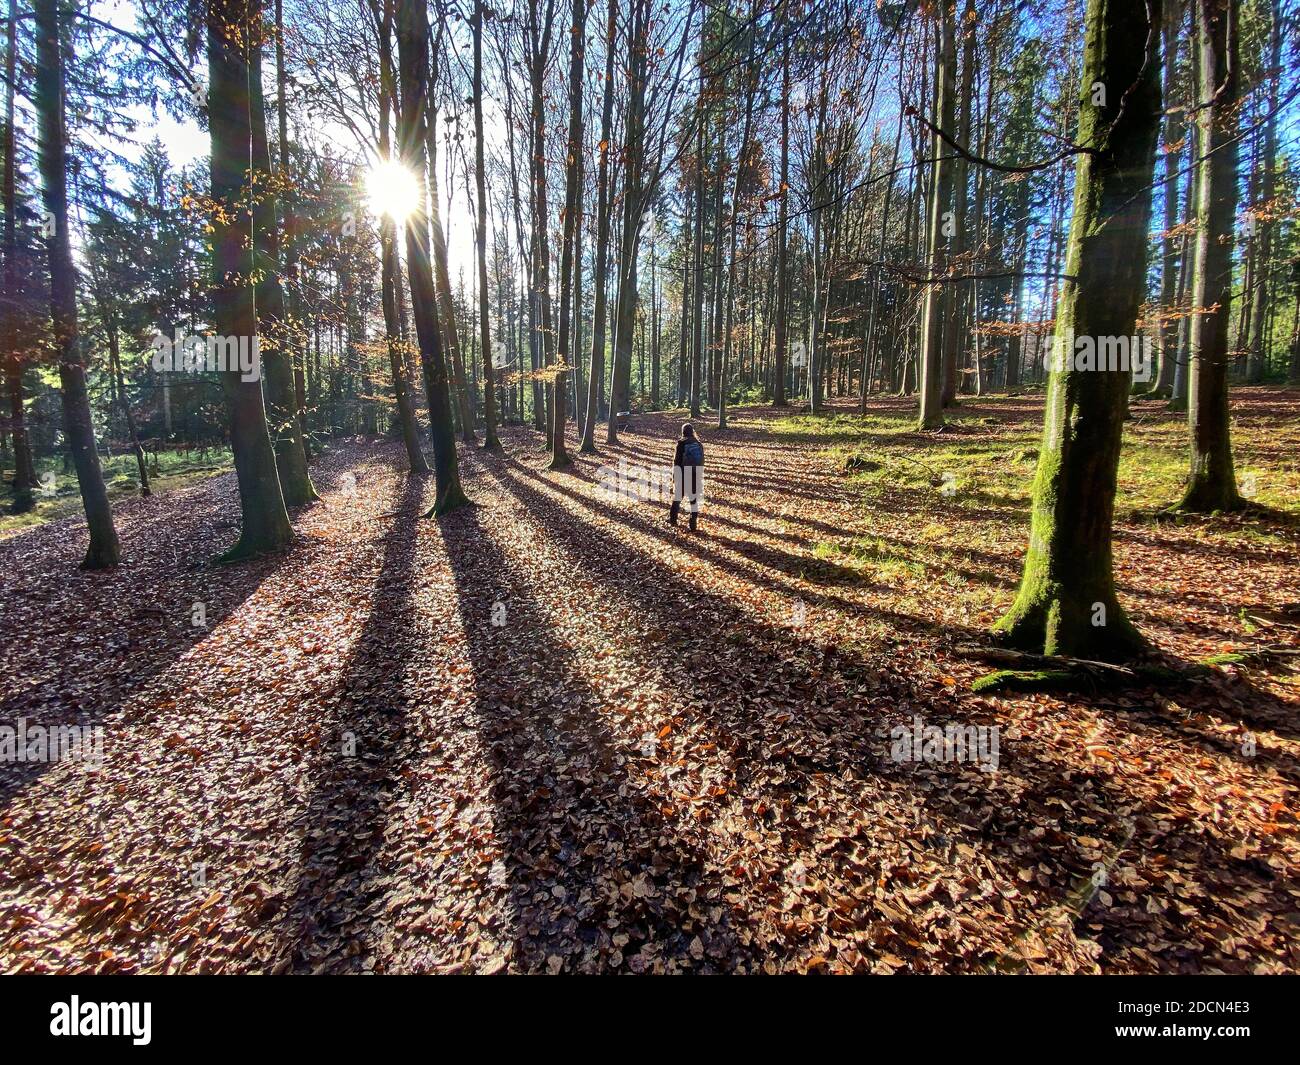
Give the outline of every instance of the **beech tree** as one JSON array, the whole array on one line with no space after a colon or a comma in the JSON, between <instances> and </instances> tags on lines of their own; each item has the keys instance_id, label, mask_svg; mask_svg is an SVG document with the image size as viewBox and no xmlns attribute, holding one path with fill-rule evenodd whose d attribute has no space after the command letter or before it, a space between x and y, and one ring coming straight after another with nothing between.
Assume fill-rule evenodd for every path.
<instances>
[{"instance_id":1,"label":"beech tree","mask_svg":"<svg viewBox=\"0 0 1300 1065\"><path fill-rule=\"evenodd\" d=\"M441 51L444 46L443 26L440 20L433 42L430 88L426 95L427 112L425 130L426 134L429 225L431 230L435 285L438 301L438 318L450 375L449 385L453 407L463 441L468 444L476 440L470 397L451 287L446 238L443 223L438 174L438 118L434 90L442 69Z\"/></svg>"},{"instance_id":2,"label":"beech tree","mask_svg":"<svg viewBox=\"0 0 1300 1065\"><path fill-rule=\"evenodd\" d=\"M39 159L49 259L50 313L59 375L64 434L73 459L89 533L89 544L81 566L89 570L115 566L120 560L120 547L99 461L93 420L86 384L86 368L76 306L76 276L71 247L67 184L63 41L58 0L40 0L35 5L37 44L36 101L39 121Z\"/></svg>"},{"instance_id":3,"label":"beech tree","mask_svg":"<svg viewBox=\"0 0 1300 1065\"><path fill-rule=\"evenodd\" d=\"M436 484L436 501L427 516L441 515L468 503L460 482L447 373L438 318L439 310L434 286L428 222L422 199L406 222L405 235L411 305L418 341L430 422ZM412 174L422 179L428 172L426 129L429 58L427 7L425 0L397 0L397 35L400 77L400 115L398 131L401 158Z\"/></svg>"},{"instance_id":4,"label":"beech tree","mask_svg":"<svg viewBox=\"0 0 1300 1065\"><path fill-rule=\"evenodd\" d=\"M595 451L594 438L596 420L599 416L600 396L605 370L604 359L605 355L607 308L607 284L610 232L610 143L612 135L615 42L617 32L618 0L609 0L607 8L605 43L606 60L603 80L600 140L597 149L599 159L597 179L597 210L593 315L589 381L580 446L580 451L590 453Z\"/></svg>"},{"instance_id":5,"label":"beech tree","mask_svg":"<svg viewBox=\"0 0 1300 1065\"><path fill-rule=\"evenodd\" d=\"M922 347L920 357L920 429L934 429L943 425L943 351L945 304L951 293L950 286L935 280L926 287L922 315ZM937 134L931 139L935 158L931 200L928 215L928 264L932 275L942 275L947 265L947 248L953 229L949 212L952 196L952 166L946 146ZM935 124L945 133L952 136L955 110L955 32L952 8L948 0L941 0L939 59L935 100Z\"/></svg>"},{"instance_id":6,"label":"beech tree","mask_svg":"<svg viewBox=\"0 0 1300 1065\"><path fill-rule=\"evenodd\" d=\"M258 335L252 279L253 257L249 177L253 132L250 90L252 56L259 32L260 0L210 0L207 17L208 87L208 120L211 143L212 254L211 299L215 333L229 342ZM238 483L242 518L240 538L221 558L228 562L283 548L293 538L268 427L261 380L246 378L236 369L221 373L231 419L230 437Z\"/></svg>"},{"instance_id":7,"label":"beech tree","mask_svg":"<svg viewBox=\"0 0 1300 1065\"><path fill-rule=\"evenodd\" d=\"M579 223L578 157L582 149L583 60L585 53L585 0L571 0L572 23L570 28L569 103L569 122L565 156L565 203L562 243L558 325L558 349L553 381L553 412L551 430L551 469L558 469L570 464L565 442L566 400L572 339L570 325L575 270L582 265L575 261Z\"/></svg>"},{"instance_id":8,"label":"beech tree","mask_svg":"<svg viewBox=\"0 0 1300 1065\"><path fill-rule=\"evenodd\" d=\"M788 36L781 47L781 76L779 174L776 261L777 287L775 319L775 347L772 389L772 405L779 408L786 405L785 381L787 370L788 345L787 330L787 311L789 302L788 247L789 206L790 76L790 46ZM782 4L783 30L787 17L787 5Z\"/></svg>"},{"instance_id":9,"label":"beech tree","mask_svg":"<svg viewBox=\"0 0 1300 1065\"><path fill-rule=\"evenodd\" d=\"M1122 431L1131 372L1075 362L1075 338L1132 337L1144 295L1147 234L1151 209L1150 189L1161 107L1158 53L1158 12L1118 0L1090 0L1087 7L1073 209L1066 263L1066 280L1056 323L1057 350L1070 358L1050 370L1043 440L1034 485L1030 541L1016 600L995 628L1015 644L1036 652L1102 659L1122 658L1142 649L1145 641L1129 621L1114 592L1112 551L1112 521Z\"/></svg>"},{"instance_id":10,"label":"beech tree","mask_svg":"<svg viewBox=\"0 0 1300 1065\"><path fill-rule=\"evenodd\" d=\"M260 20L253 26L249 74L251 138L250 194L252 203L254 293L261 360L265 382L266 406L283 497L287 506L300 506L318 499L309 476L292 363L292 323L288 315L282 277L281 246L278 212L280 200L277 178L272 174L262 83L262 58L265 30ZM287 162L281 160L282 173Z\"/></svg>"},{"instance_id":11,"label":"beech tree","mask_svg":"<svg viewBox=\"0 0 1300 1065\"><path fill-rule=\"evenodd\" d=\"M26 364L21 345L18 325L21 313L18 225L16 105L18 34L17 0L9 0L4 63L5 93L5 111L3 137L3 181L2 190L4 221L0 252L3 256L3 313L0 328L0 357L2 361L11 441L14 458L13 508L18 514L31 510L35 504L36 472L26 426L23 378Z\"/></svg>"},{"instance_id":12,"label":"beech tree","mask_svg":"<svg viewBox=\"0 0 1300 1065\"><path fill-rule=\"evenodd\" d=\"M1236 485L1231 447L1228 402L1228 331L1233 291L1232 236L1237 204L1237 118L1239 63L1237 45L1238 0L1196 0L1197 42L1199 53L1198 111L1199 149L1196 177L1196 229L1189 408L1191 436L1190 478L1179 509L1194 511L1235 510L1244 505Z\"/></svg>"},{"instance_id":13,"label":"beech tree","mask_svg":"<svg viewBox=\"0 0 1300 1065\"><path fill-rule=\"evenodd\" d=\"M404 357L406 346L400 311L400 265L396 222L389 213L380 218L382 306L385 324L385 335L399 425L412 474L425 474L430 471L422 449ZM379 158L382 165L392 165L394 158L391 141L391 116L397 109L397 87L392 61L394 0L371 0L371 9L378 35L380 76L378 90L379 134Z\"/></svg>"},{"instance_id":14,"label":"beech tree","mask_svg":"<svg viewBox=\"0 0 1300 1065\"><path fill-rule=\"evenodd\" d=\"M477 253L480 345L483 374L483 411L485 432L484 449L491 452L503 450L496 432L497 411L489 313L489 293L486 242L488 223L483 106L483 58L482 49L483 23L489 12L482 0L475 0L472 28L473 36L473 97L474 103L476 218L475 241Z\"/></svg>"}]
</instances>

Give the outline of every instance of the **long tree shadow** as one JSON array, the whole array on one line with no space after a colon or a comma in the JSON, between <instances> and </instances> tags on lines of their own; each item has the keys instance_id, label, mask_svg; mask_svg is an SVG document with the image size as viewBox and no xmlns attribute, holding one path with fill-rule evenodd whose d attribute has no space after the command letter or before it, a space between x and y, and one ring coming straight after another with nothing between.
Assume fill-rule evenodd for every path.
<instances>
[{"instance_id":1,"label":"long tree shadow","mask_svg":"<svg viewBox=\"0 0 1300 1065\"><path fill-rule=\"evenodd\" d=\"M535 972L559 964L575 972L618 968L623 958L634 971L657 965L705 971L730 970L749 961L734 934L719 873L707 867L702 853L667 820L643 784L653 751L622 748L604 719L611 709L583 679L572 651L547 620L541 603L480 521L477 508L462 508L441 521L473 672L477 726L493 761L492 798L508 883L508 911L513 930L512 969ZM703 925L691 913L698 906L722 907L722 919Z\"/></svg>"},{"instance_id":2,"label":"long tree shadow","mask_svg":"<svg viewBox=\"0 0 1300 1065\"><path fill-rule=\"evenodd\" d=\"M271 966L278 971L311 972L363 971L374 967L378 918L385 891L379 882L387 870L384 841L402 781L401 767L418 741L413 735L399 680L407 663L427 653L415 623L416 553L425 480L408 476L385 540L384 555L371 597L369 613L346 666L337 693L321 708L310 794L306 807L296 890L278 917L282 928L278 958Z\"/></svg>"},{"instance_id":3,"label":"long tree shadow","mask_svg":"<svg viewBox=\"0 0 1300 1065\"><path fill-rule=\"evenodd\" d=\"M764 585L807 603L833 607L861 616L887 622L903 630L932 632L941 627L949 634L968 640L983 638L986 634L972 629L946 624L940 626L932 619L892 610L879 604L866 605L825 591L826 583L799 571L798 567L788 562L782 567L774 566L761 574L714 549L714 544L735 545L740 542L711 534L694 537L669 529L661 522L644 517L635 511L604 504L563 484L545 480L539 472L522 463L513 463L509 469L538 483L546 483L551 490L572 500L579 505L635 528L641 533L680 550L743 581L753 583L761 580ZM841 585L855 584L864 587L881 587L856 575L854 580L844 579L837 581ZM752 557L736 547L727 547L760 567L763 559ZM781 578L804 581L821 587L806 588ZM704 518L706 527L713 518Z\"/></svg>"},{"instance_id":4,"label":"long tree shadow","mask_svg":"<svg viewBox=\"0 0 1300 1065\"><path fill-rule=\"evenodd\" d=\"M730 753L737 787L743 789L779 761L786 781L773 801L798 799L819 775L867 774L883 788L900 785L917 796L943 830L937 835L950 862L961 861L957 843L964 838L1006 861L1008 873L1035 862L1054 869L1053 879L1020 888L1035 904L1021 919L1062 907L1062 900L1089 876L1095 856L1084 841L1097 836L1125 843L1122 853L1133 860L1155 841L1208 871L1222 889L1205 921L1219 921L1268 893L1270 913L1285 913L1289 905L1274 871L1264 862L1243 862L1229 854L1237 843L1223 832L1170 832L1159 810L1150 809L1101 765L1087 763L1079 750L1051 751L1027 743L1015 746L997 774L986 775L960 765L930 765L922 776L889 760L879 721L852 694L868 692L875 707L914 707L968 721L974 707L920 689L913 679L885 672L883 664L841 647L811 648L787 629L759 621L720 596L667 570L652 582L642 579L646 559L614 537L592 537L584 522L556 519L556 501L520 478L531 473L518 467L500 472L501 485L593 575L666 627L688 613L718 646L713 649L646 648L648 655L708 657L712 664L694 673L693 706L707 717L720 745ZM738 645L747 676L764 678L760 691L747 689L716 662ZM1106 944L1116 950L1141 945L1121 920L1100 919ZM1140 922L1176 941L1188 924L1151 915ZM1199 729L1148 733L1212 751ZM801 707L792 719L756 713L764 698ZM1119 715L1114 719L1141 739L1152 726ZM626 520L619 512L589 499L581 505ZM902 922L903 938L921 934L907 922ZM1063 792L1074 797L1070 805L1059 801ZM834 851L823 858L834 865Z\"/></svg>"},{"instance_id":5,"label":"long tree shadow","mask_svg":"<svg viewBox=\"0 0 1300 1065\"><path fill-rule=\"evenodd\" d=\"M166 683L170 668L211 635L270 577L294 563L300 544L286 554L257 559L238 566L214 567L207 563L226 545L236 527L231 518L235 489L234 474L225 474L170 500L168 494L115 507L125 563L110 572L87 573L76 568L85 536L66 534L80 525L77 519L64 519L0 544L0 645L6 648L5 676L0 685L0 725L96 727L150 691L151 684ZM0 809L58 762L8 762L0 763ZM104 737L105 758L111 761L130 739L126 731Z\"/></svg>"}]
</instances>

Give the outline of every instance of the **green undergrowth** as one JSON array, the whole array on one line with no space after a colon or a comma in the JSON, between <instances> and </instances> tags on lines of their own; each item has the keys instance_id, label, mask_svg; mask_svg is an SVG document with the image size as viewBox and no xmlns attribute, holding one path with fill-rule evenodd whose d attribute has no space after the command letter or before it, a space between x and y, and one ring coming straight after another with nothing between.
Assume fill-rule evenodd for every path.
<instances>
[{"instance_id":1,"label":"green undergrowth","mask_svg":"<svg viewBox=\"0 0 1300 1065\"><path fill-rule=\"evenodd\" d=\"M82 513L82 507L75 472L65 472L60 459L46 459L37 462L38 487L35 508L25 513L14 513L12 509L12 470L6 470L3 489L0 493L0 539L36 526ZM147 457L152 492L158 494L189 486L233 469L231 453L226 449L213 449L205 453L193 452L188 455L176 452L164 452L159 455L156 474L152 454ZM139 488L136 459L133 454L101 458L101 466L110 501L118 502L138 496Z\"/></svg>"}]
</instances>

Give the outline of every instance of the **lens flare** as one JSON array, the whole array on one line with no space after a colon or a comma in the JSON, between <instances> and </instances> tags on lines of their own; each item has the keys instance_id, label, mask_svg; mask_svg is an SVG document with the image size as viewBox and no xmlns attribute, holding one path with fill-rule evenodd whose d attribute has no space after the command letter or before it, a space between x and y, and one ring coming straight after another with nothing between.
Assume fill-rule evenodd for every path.
<instances>
[{"instance_id":1,"label":"lens flare","mask_svg":"<svg viewBox=\"0 0 1300 1065\"><path fill-rule=\"evenodd\" d=\"M377 163L367 171L365 182L368 208L375 216L387 216L401 226L419 208L422 194L420 184L413 173L398 162L390 160Z\"/></svg>"}]
</instances>

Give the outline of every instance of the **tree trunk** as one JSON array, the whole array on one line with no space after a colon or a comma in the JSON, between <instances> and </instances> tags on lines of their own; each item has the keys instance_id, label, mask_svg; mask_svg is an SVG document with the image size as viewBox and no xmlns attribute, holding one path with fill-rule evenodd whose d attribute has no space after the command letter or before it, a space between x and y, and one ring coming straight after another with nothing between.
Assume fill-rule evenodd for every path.
<instances>
[{"instance_id":1,"label":"tree trunk","mask_svg":"<svg viewBox=\"0 0 1300 1065\"><path fill-rule=\"evenodd\" d=\"M1227 373L1228 326L1232 294L1232 238L1237 202L1238 7L1238 0L1196 0L1201 57L1198 99L1203 103L1196 116L1201 132L1197 184L1197 220L1195 283L1192 301L1195 311L1191 327L1192 362L1189 395L1191 442L1190 479L1179 509L1200 512L1240 509L1244 504L1237 490L1230 442Z\"/></svg>"},{"instance_id":2,"label":"tree trunk","mask_svg":"<svg viewBox=\"0 0 1300 1065\"><path fill-rule=\"evenodd\" d=\"M1264 217L1256 219L1258 250L1256 265L1257 277L1247 336L1247 384L1263 383L1267 368L1268 312L1270 308L1273 239L1277 210L1273 202L1276 192L1277 123L1282 72L1282 15L1279 0L1272 0L1270 7L1271 25L1268 64L1269 89L1265 101L1268 116L1264 121L1264 134L1262 146L1262 168L1259 185L1260 201L1256 211Z\"/></svg>"},{"instance_id":3,"label":"tree trunk","mask_svg":"<svg viewBox=\"0 0 1300 1065\"><path fill-rule=\"evenodd\" d=\"M1165 179L1162 189L1164 205L1159 312L1160 362L1157 378L1149 393L1150 397L1167 399L1171 394L1177 345L1177 322L1170 316L1177 297L1179 257L1179 244L1173 232L1177 226L1179 191L1177 145L1184 133L1180 115L1176 114L1172 104L1176 82L1178 50L1178 31L1181 20L1181 0L1163 0L1163 66L1165 106L1164 145L1163 155Z\"/></svg>"},{"instance_id":4,"label":"tree trunk","mask_svg":"<svg viewBox=\"0 0 1300 1065\"><path fill-rule=\"evenodd\" d=\"M427 399L436 483L436 501L425 516L439 516L468 503L460 483L447 371L443 355L431 258L428 220L422 203L406 222L406 245L409 285ZM426 0L398 0L397 36L398 40L401 102L398 135L401 157L412 174L419 176L428 173L425 130L429 63Z\"/></svg>"},{"instance_id":5,"label":"tree trunk","mask_svg":"<svg viewBox=\"0 0 1300 1065\"><path fill-rule=\"evenodd\" d=\"M1300 385L1300 260L1292 263L1293 276L1296 286L1296 296L1293 308L1293 324L1287 380L1289 385Z\"/></svg>"},{"instance_id":6,"label":"tree trunk","mask_svg":"<svg viewBox=\"0 0 1300 1065\"><path fill-rule=\"evenodd\" d=\"M24 361L19 346L17 322L18 283L17 279L15 117L17 28L17 0L9 0L5 62L6 104L3 152L4 157L3 194L4 226L3 232L4 292L14 303L3 316L3 325L0 329L0 356L3 360L6 390L9 401L10 429L15 465L13 510L17 513L27 512L35 506L34 492L37 481L25 419L23 392Z\"/></svg>"},{"instance_id":7,"label":"tree trunk","mask_svg":"<svg viewBox=\"0 0 1300 1065\"><path fill-rule=\"evenodd\" d=\"M550 287L549 198L546 161L545 74L548 63L552 8L543 13L534 6L529 13L529 73L531 89L531 130L532 144L530 172L533 210L533 301L536 309L534 342L535 348L534 370L553 366L556 358L556 340L553 326L552 299ZM538 428L547 433L547 447L551 446L551 430L555 388L547 393L535 376L535 397L547 406L544 414L539 403L535 401L535 418Z\"/></svg>"},{"instance_id":8,"label":"tree trunk","mask_svg":"<svg viewBox=\"0 0 1300 1065\"><path fill-rule=\"evenodd\" d=\"M859 406L859 414L865 414L870 381L873 373L878 349L880 299L884 270L883 266L887 250L888 224L895 182L892 176L897 167L904 123L903 117L900 113L889 168L890 177L886 181L876 253L876 258L879 265L875 271L876 283L871 286L871 297L867 321L867 335L864 347L863 365L865 369Z\"/></svg>"},{"instance_id":9,"label":"tree trunk","mask_svg":"<svg viewBox=\"0 0 1300 1065\"><path fill-rule=\"evenodd\" d=\"M567 389L570 366L570 319L574 271L582 266L575 258L580 220L578 216L580 170L578 164L583 142L582 100L583 96L583 64L585 52L585 0L573 0L570 44L569 91L570 110L566 154L566 193L562 240L560 302L558 329L559 349L553 384L554 408L551 430L551 470L571 465L565 442Z\"/></svg>"},{"instance_id":10,"label":"tree trunk","mask_svg":"<svg viewBox=\"0 0 1300 1065\"><path fill-rule=\"evenodd\" d=\"M705 113L702 87L696 109L696 146L694 196L695 213L693 303L693 339L691 355L689 408L692 419L700 417L700 392L704 361L703 347L704 341L704 269L703 264L704 242L704 170L705 166L704 135Z\"/></svg>"},{"instance_id":11,"label":"tree trunk","mask_svg":"<svg viewBox=\"0 0 1300 1065\"><path fill-rule=\"evenodd\" d=\"M633 0L629 21L628 103L626 117L626 144L623 191L623 219L619 266L619 287L616 303L614 349L606 439L609 444L617 443L617 414L630 405L630 381L636 307L638 302L637 251L643 208L645 145L645 99L648 62L647 45L649 10L644 0Z\"/></svg>"},{"instance_id":12,"label":"tree trunk","mask_svg":"<svg viewBox=\"0 0 1300 1065\"><path fill-rule=\"evenodd\" d=\"M965 315L970 282L963 281L945 285L946 296L943 365L942 403L944 407L955 405L963 353L962 340L965 334ZM973 0L967 0L961 22L962 50L962 83L958 94L961 101L961 110L957 136L963 147L969 148L971 136L974 46L977 24ZM954 164L953 207L953 236L950 247L950 261L960 262L966 246L968 160L959 155Z\"/></svg>"},{"instance_id":13,"label":"tree trunk","mask_svg":"<svg viewBox=\"0 0 1300 1065\"><path fill-rule=\"evenodd\" d=\"M249 279L252 271L251 222L246 205L252 136L249 84L250 65L247 41L257 14L256 4L245 0L213 0L208 13L209 113L212 200L222 209L211 221L213 321L217 334L231 341L252 341L256 334L254 295ZM239 540L221 558L230 562L282 548L293 539L266 420L261 380L244 380L238 372L223 372L221 376L231 415L231 442L240 496L242 524Z\"/></svg>"},{"instance_id":14,"label":"tree trunk","mask_svg":"<svg viewBox=\"0 0 1300 1065\"><path fill-rule=\"evenodd\" d=\"M37 0L35 5L37 42L36 103L39 130L39 166L46 226L54 229L48 233L51 323L59 370L64 434L73 458L91 541L81 566L87 569L107 568L120 562L120 548L97 454L76 305L76 275L71 252L66 184L64 93L64 70L57 0Z\"/></svg>"},{"instance_id":15,"label":"tree trunk","mask_svg":"<svg viewBox=\"0 0 1300 1065\"><path fill-rule=\"evenodd\" d=\"M292 362L291 324L285 314L285 296L281 281L280 242L277 221L278 196L271 170L262 81L262 44L255 38L252 45L250 79L251 160L254 186L258 191L253 200L253 243L256 311L260 353L265 379L266 408L274 446L282 494L286 506L301 506L318 499L307 469L307 460L299 417Z\"/></svg>"},{"instance_id":16,"label":"tree trunk","mask_svg":"<svg viewBox=\"0 0 1300 1065\"><path fill-rule=\"evenodd\" d=\"M1019 388L1021 383L1020 376L1023 352L1024 325L1022 319L1024 308L1025 271L1028 263L1028 203L1022 200L1015 237L1015 275L1012 285L1011 311L1013 328L1007 342L1007 362L1005 374L1004 388L1008 391Z\"/></svg>"},{"instance_id":17,"label":"tree trunk","mask_svg":"<svg viewBox=\"0 0 1300 1065\"><path fill-rule=\"evenodd\" d=\"M579 437L585 422L585 412L582 405L586 397L586 385L583 370L584 271L583 267L584 253L583 245L586 180L584 155L585 126L584 122L583 144L580 144L576 162L576 175L577 181L575 201L574 264L571 328L572 336L569 350L572 354L573 367L572 384L570 391L572 402L572 416Z\"/></svg>"},{"instance_id":18,"label":"tree trunk","mask_svg":"<svg viewBox=\"0 0 1300 1065\"><path fill-rule=\"evenodd\" d=\"M812 165L808 185L814 203L811 210L812 228L811 300L807 323L807 350L809 410L817 414L822 408L823 339L821 328L826 297L823 278L828 275L826 264L827 233L826 210L826 187L829 165L826 158L832 153L827 144L827 116L829 100L829 56L823 61L811 156Z\"/></svg>"},{"instance_id":19,"label":"tree trunk","mask_svg":"<svg viewBox=\"0 0 1300 1065\"><path fill-rule=\"evenodd\" d=\"M140 442L134 417L127 394L120 358L120 333L116 310L107 308L105 326L108 336L110 372L115 383L118 401L137 465L140 493L142 497L152 496L145 454ZM101 308L107 302L101 299Z\"/></svg>"},{"instance_id":20,"label":"tree trunk","mask_svg":"<svg viewBox=\"0 0 1300 1065\"><path fill-rule=\"evenodd\" d=\"M294 386L295 430L302 441L304 457L309 465L311 460L311 445L306 432L306 396L304 339L297 246L298 223L295 207L296 187L291 176L288 132L287 75L286 71L284 41L283 0L275 0L276 66L280 168L282 180L283 241L282 245L285 311L288 324L286 357L290 363Z\"/></svg>"},{"instance_id":21,"label":"tree trunk","mask_svg":"<svg viewBox=\"0 0 1300 1065\"><path fill-rule=\"evenodd\" d=\"M918 428L937 429L943 426L943 385L942 374L944 319L948 285L932 282L926 287L922 317L923 338L920 365L920 410ZM947 251L951 220L945 217L951 200L952 178L951 150L937 135L929 138L935 158L931 206L928 221L928 268L932 278L941 275L947 267ZM955 52L952 8L945 1L940 22L940 56L935 111L937 123L947 135L952 136L955 105Z\"/></svg>"},{"instance_id":22,"label":"tree trunk","mask_svg":"<svg viewBox=\"0 0 1300 1065\"><path fill-rule=\"evenodd\" d=\"M484 450L499 453L502 448L496 432L497 415L489 315L487 259L486 255L487 203L485 185L485 157L482 97L482 36L485 7L482 0L475 0L473 24L473 82L475 137L475 173L477 218L476 241L478 268L479 325L484 397L483 409L485 426Z\"/></svg>"},{"instance_id":23,"label":"tree trunk","mask_svg":"<svg viewBox=\"0 0 1300 1065\"><path fill-rule=\"evenodd\" d=\"M651 269L651 339L650 350L651 372L651 410L660 409L660 295L658 288L657 265L657 243L652 234L650 263Z\"/></svg>"},{"instance_id":24,"label":"tree trunk","mask_svg":"<svg viewBox=\"0 0 1300 1065\"><path fill-rule=\"evenodd\" d=\"M430 70L431 78L426 96L427 119L426 124L428 189L430 210L429 223L432 231L435 286L438 303L439 324L442 331L445 351L449 358L451 397L464 443L473 443L476 439L473 414L450 284L445 231L441 219L441 206L438 174L437 125L436 94L441 57L435 52ZM441 47L442 34L440 28L434 47Z\"/></svg>"},{"instance_id":25,"label":"tree trunk","mask_svg":"<svg viewBox=\"0 0 1300 1065\"><path fill-rule=\"evenodd\" d=\"M618 8L617 0L609 0L607 16L606 63L603 88L601 138L598 148L596 257L592 338L587 397L580 451L586 453L595 453L594 436L596 419L599 415L599 393L605 370L605 348L608 257L610 234L609 144L612 132L613 80Z\"/></svg>"},{"instance_id":26,"label":"tree trunk","mask_svg":"<svg viewBox=\"0 0 1300 1065\"><path fill-rule=\"evenodd\" d=\"M421 446L419 430L405 359L407 345L400 307L400 267L395 221L386 214L380 221L381 257L381 298L388 352L399 425L412 474L423 475L430 471ZM380 83L378 97L380 114L379 133L379 151L381 160L387 164L391 159L390 108L395 109L397 93L391 59L393 9L391 0L383 0L382 12L378 3L373 5L379 35Z\"/></svg>"},{"instance_id":27,"label":"tree trunk","mask_svg":"<svg viewBox=\"0 0 1300 1065\"><path fill-rule=\"evenodd\" d=\"M757 85L754 68L754 52L757 36L756 16L757 10L755 4L751 2L750 21L754 24L749 33L749 42L745 69L745 117L735 163L736 171L733 182L729 235L725 321L719 376L717 429L727 428L727 394L735 302L735 288L737 229L744 159L751 131L754 100Z\"/></svg>"},{"instance_id":28,"label":"tree trunk","mask_svg":"<svg viewBox=\"0 0 1300 1065\"><path fill-rule=\"evenodd\" d=\"M1183 234L1180 241L1180 257L1178 299L1179 315L1176 353L1169 408L1173 412L1186 411L1191 370L1190 342L1192 317L1188 311L1189 298L1194 282L1195 258L1193 240L1190 231L1194 226L1196 215L1197 161L1200 150L1200 135L1199 122L1185 123L1186 137L1184 170L1188 173L1183 208ZM1189 101L1199 89L1200 52L1194 29L1188 49L1192 76Z\"/></svg>"},{"instance_id":29,"label":"tree trunk","mask_svg":"<svg viewBox=\"0 0 1300 1065\"><path fill-rule=\"evenodd\" d=\"M1126 657L1145 645L1116 598L1113 581L1112 544L1113 505L1130 374L1127 369L1098 369L1064 359L1054 361L1049 379L1044 435L1034 487L1031 537L1016 601L996 627L1012 644L1038 652L1104 660ZM1075 279L1066 285L1057 316L1057 348L1073 356L1075 338L1132 337L1145 290L1147 236L1151 210L1150 188L1160 111L1158 27L1149 24L1145 10L1127 0L1090 0L1087 10L1080 118L1076 141L1092 150L1078 156L1066 273ZM1091 87L1099 83L1111 91L1099 102Z\"/></svg>"},{"instance_id":30,"label":"tree trunk","mask_svg":"<svg viewBox=\"0 0 1300 1065\"><path fill-rule=\"evenodd\" d=\"M693 189L684 191L685 213L682 235L682 251L681 296L678 329L677 406L686 406L688 402L690 374L690 355L688 326L688 314L693 298L691 294L692 256L693 245L686 235L694 233L694 213Z\"/></svg>"}]
</instances>

